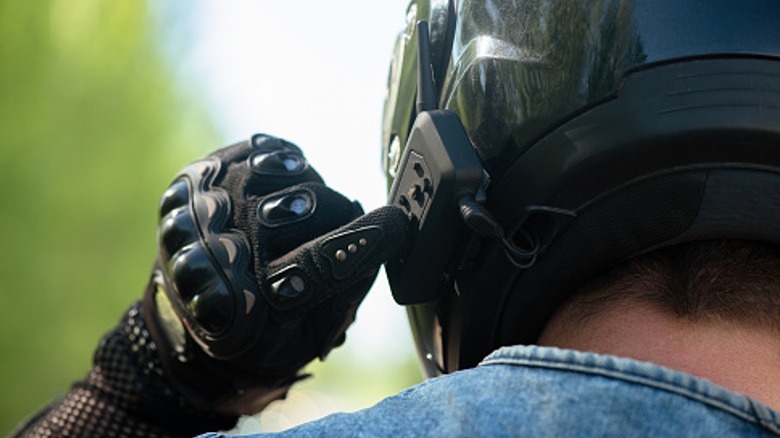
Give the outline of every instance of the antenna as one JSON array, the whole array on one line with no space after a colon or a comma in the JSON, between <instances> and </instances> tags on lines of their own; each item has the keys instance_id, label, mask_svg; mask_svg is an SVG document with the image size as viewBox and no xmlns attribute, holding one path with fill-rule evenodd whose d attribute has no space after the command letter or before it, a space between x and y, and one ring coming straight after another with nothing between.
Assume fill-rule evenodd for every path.
<instances>
[{"instance_id":1,"label":"antenna","mask_svg":"<svg viewBox=\"0 0 780 438\"><path fill-rule=\"evenodd\" d=\"M431 50L428 21L424 20L420 20L417 24L418 46L418 75L417 94L416 109L418 114L422 112L437 109L436 97L431 58Z\"/></svg>"}]
</instances>

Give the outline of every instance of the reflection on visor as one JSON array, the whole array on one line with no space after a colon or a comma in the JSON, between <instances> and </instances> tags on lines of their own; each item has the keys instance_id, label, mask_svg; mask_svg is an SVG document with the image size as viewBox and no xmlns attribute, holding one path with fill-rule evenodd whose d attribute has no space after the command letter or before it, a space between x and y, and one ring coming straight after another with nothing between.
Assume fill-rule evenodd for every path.
<instances>
[{"instance_id":1,"label":"reflection on visor","mask_svg":"<svg viewBox=\"0 0 780 438\"><path fill-rule=\"evenodd\" d=\"M635 2L620 0L589 2L574 0L552 2L541 0L487 2L467 0L460 2L452 53L452 60L445 82L442 99L445 107L458 113L490 173L499 175L513 160L550 127L569 117L576 111L615 92L625 71L645 62L646 56L634 18Z\"/></svg>"}]
</instances>

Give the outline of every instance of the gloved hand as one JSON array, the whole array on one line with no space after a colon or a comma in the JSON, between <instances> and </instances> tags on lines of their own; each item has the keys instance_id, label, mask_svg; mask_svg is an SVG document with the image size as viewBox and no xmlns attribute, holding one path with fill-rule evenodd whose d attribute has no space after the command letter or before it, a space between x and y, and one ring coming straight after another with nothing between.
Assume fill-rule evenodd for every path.
<instances>
[{"instance_id":1,"label":"gloved hand","mask_svg":"<svg viewBox=\"0 0 780 438\"><path fill-rule=\"evenodd\" d=\"M256 413L276 398L283 397L290 385L301 378L299 369L316 357L322 358L343 341L345 331L354 318L355 311L375 279L380 264L401 252L408 237L408 222L402 210L385 206L365 216L359 204L328 188L297 147L281 139L257 134L252 140L221 149L185 168L163 195L160 208L159 253L143 303L143 316L160 355L164 370L179 391L197 408L231 414Z\"/></svg>"}]
</instances>

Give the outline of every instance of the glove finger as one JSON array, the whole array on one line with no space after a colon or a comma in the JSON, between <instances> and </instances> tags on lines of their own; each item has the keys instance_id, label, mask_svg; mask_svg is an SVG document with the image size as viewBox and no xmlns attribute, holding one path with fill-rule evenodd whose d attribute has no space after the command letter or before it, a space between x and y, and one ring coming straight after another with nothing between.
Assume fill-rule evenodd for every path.
<instances>
[{"instance_id":1,"label":"glove finger","mask_svg":"<svg viewBox=\"0 0 780 438\"><path fill-rule=\"evenodd\" d=\"M343 342L346 329L353 322L356 310L375 280L380 263L397 256L405 250L410 234L410 224L404 212L398 207L386 206L360 217L341 227L302 245L269 263L266 268L267 273L258 277L263 279L261 290L268 305L268 319L277 323L265 325L262 338L242 360L249 364L264 364L264 372L282 375L296 370L316 357L323 358L334 347Z\"/></svg>"},{"instance_id":2,"label":"glove finger","mask_svg":"<svg viewBox=\"0 0 780 438\"><path fill-rule=\"evenodd\" d=\"M241 142L213 152L209 157L218 159L226 169L223 169L223 175L216 184L228 191L235 200L241 200L269 194L287 187L306 182L314 182L323 183L322 178L308 162L300 148L285 140L262 134L257 134L249 141Z\"/></svg>"},{"instance_id":3,"label":"glove finger","mask_svg":"<svg viewBox=\"0 0 780 438\"><path fill-rule=\"evenodd\" d=\"M266 280L268 287L264 288L272 305L285 309L297 307L311 308L333 297L342 295L347 306L352 306L355 299L359 301L371 285L381 264L403 252L409 238L409 222L403 211L398 207L386 206L373 211L331 232L304 244L269 263L267 267Z\"/></svg>"},{"instance_id":4,"label":"glove finger","mask_svg":"<svg viewBox=\"0 0 780 438\"><path fill-rule=\"evenodd\" d=\"M274 310L289 315L303 313L307 315L299 320L296 344L302 354L301 346L306 344L310 348L304 357L310 359L318 356L323 359L331 349L343 341L345 331L354 320L355 312L375 280L380 264L404 252L410 233L410 224L403 210L397 207L387 206L373 211L325 235L307 243L271 262L268 267L268 276L263 291Z\"/></svg>"},{"instance_id":5,"label":"glove finger","mask_svg":"<svg viewBox=\"0 0 780 438\"><path fill-rule=\"evenodd\" d=\"M250 236L253 242L258 269L264 271L267 263L287 253L298 246L323 235L351 221L363 213L360 204L352 201L325 185L316 183L305 183L281 190L259 199L255 207L247 214L248 229L257 234Z\"/></svg>"}]
</instances>

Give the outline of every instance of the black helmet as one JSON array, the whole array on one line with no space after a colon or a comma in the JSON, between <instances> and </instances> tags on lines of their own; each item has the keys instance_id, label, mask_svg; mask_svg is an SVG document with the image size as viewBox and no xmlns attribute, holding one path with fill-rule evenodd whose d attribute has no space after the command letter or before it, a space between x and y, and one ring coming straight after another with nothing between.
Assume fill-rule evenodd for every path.
<instances>
[{"instance_id":1,"label":"black helmet","mask_svg":"<svg viewBox=\"0 0 780 438\"><path fill-rule=\"evenodd\" d=\"M399 36L390 73L383 125L383 158L390 187L390 202L404 206L419 228L411 251L386 267L396 301L406 304L419 353L429 376L474 366L489 352L502 345L533 343L553 311L579 286L630 257L672 244L715 238L739 238L780 244L780 2L767 0L412 0L408 10L406 31Z\"/></svg>"}]
</instances>

